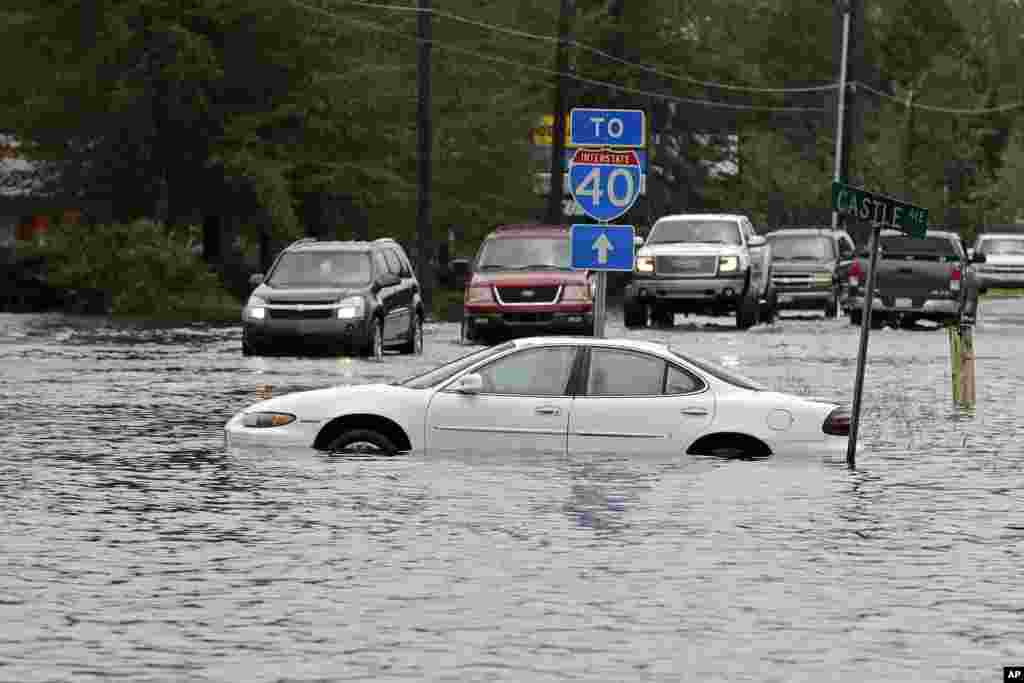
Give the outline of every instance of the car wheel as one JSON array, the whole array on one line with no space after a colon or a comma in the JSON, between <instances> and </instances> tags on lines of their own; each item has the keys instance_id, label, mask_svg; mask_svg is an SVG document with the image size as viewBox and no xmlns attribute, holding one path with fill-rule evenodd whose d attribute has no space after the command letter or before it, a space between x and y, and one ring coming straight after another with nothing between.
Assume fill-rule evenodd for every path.
<instances>
[{"instance_id":1,"label":"car wheel","mask_svg":"<svg viewBox=\"0 0 1024 683\"><path fill-rule=\"evenodd\" d=\"M388 437L374 430L368 429L353 429L343 433L331 441L327 448L328 452L357 455L368 455L391 456L397 452L397 448Z\"/></svg>"},{"instance_id":2,"label":"car wheel","mask_svg":"<svg viewBox=\"0 0 1024 683\"><path fill-rule=\"evenodd\" d=\"M403 344L400 350L405 354L421 355L423 352L423 320L418 314L414 314L411 325L409 341Z\"/></svg>"},{"instance_id":3,"label":"car wheel","mask_svg":"<svg viewBox=\"0 0 1024 683\"><path fill-rule=\"evenodd\" d=\"M380 362L383 358L384 343L383 345L383 322L379 319L374 319L371 324L370 329L370 337L364 350L364 355L368 358Z\"/></svg>"},{"instance_id":4,"label":"car wheel","mask_svg":"<svg viewBox=\"0 0 1024 683\"><path fill-rule=\"evenodd\" d=\"M849 312L849 320L851 325L862 325L863 319L863 315L862 310L858 309L851 309Z\"/></svg>"},{"instance_id":5,"label":"car wheel","mask_svg":"<svg viewBox=\"0 0 1024 683\"><path fill-rule=\"evenodd\" d=\"M669 328L674 326L674 313L664 307L654 304L651 314L651 322L660 327L665 327Z\"/></svg>"},{"instance_id":6,"label":"car wheel","mask_svg":"<svg viewBox=\"0 0 1024 683\"><path fill-rule=\"evenodd\" d=\"M824 314L826 318L832 318L837 317L839 305L839 299L838 294L833 294L832 298L827 302L824 308Z\"/></svg>"},{"instance_id":7,"label":"car wheel","mask_svg":"<svg viewBox=\"0 0 1024 683\"><path fill-rule=\"evenodd\" d=\"M624 324L626 328L639 328L646 327L647 323L647 305L633 299L627 299L624 305L623 313L624 315Z\"/></svg>"},{"instance_id":8,"label":"car wheel","mask_svg":"<svg viewBox=\"0 0 1024 683\"><path fill-rule=\"evenodd\" d=\"M460 327L459 345L472 345L475 341L475 336L472 327L468 321L464 318L461 322Z\"/></svg>"},{"instance_id":9,"label":"car wheel","mask_svg":"<svg viewBox=\"0 0 1024 683\"><path fill-rule=\"evenodd\" d=\"M755 322L757 302L752 302L751 297L747 296L737 304L735 315L736 315L736 325L738 329L743 330L749 329Z\"/></svg>"}]
</instances>

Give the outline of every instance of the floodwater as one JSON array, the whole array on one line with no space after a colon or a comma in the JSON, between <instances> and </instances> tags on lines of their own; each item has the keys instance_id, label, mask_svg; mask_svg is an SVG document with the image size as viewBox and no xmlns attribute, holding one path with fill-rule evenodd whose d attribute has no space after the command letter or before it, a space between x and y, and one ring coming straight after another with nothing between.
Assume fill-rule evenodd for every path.
<instances>
[{"instance_id":1,"label":"floodwater","mask_svg":"<svg viewBox=\"0 0 1024 683\"><path fill-rule=\"evenodd\" d=\"M940 330L872 332L857 470L821 457L741 462L688 457L615 459L498 458L484 452L433 458L414 454L385 460L332 458L306 450L223 451L222 425L230 415L256 399L256 385L271 384L275 394L341 383L390 381L462 354L455 324L428 325L425 358L388 357L384 363L332 358L243 358L238 327L166 327L61 316L0 315L0 412L6 423L0 442L0 681L324 681L363 680L644 681L1001 681L1003 666L1024 664L1024 448L1021 444L1024 299L985 302L976 332L978 401L973 411L952 404L946 334ZM671 330L624 331L620 316L609 322L609 336L657 338L733 367L773 388L849 401L859 332L844 321L795 316L741 333L713 319L683 319Z\"/></svg>"}]
</instances>

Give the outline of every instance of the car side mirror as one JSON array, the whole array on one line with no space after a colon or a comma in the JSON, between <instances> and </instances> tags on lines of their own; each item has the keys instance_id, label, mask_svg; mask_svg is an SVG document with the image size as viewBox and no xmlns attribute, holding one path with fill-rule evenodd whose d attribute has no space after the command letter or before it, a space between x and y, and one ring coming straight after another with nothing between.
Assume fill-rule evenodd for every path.
<instances>
[{"instance_id":1,"label":"car side mirror","mask_svg":"<svg viewBox=\"0 0 1024 683\"><path fill-rule=\"evenodd\" d=\"M986 255L984 253L976 252L971 255L970 260L973 263L986 263L987 259Z\"/></svg>"},{"instance_id":2,"label":"car side mirror","mask_svg":"<svg viewBox=\"0 0 1024 683\"><path fill-rule=\"evenodd\" d=\"M248 282L251 287L257 287L264 282L265 277L263 273L255 273L250 275Z\"/></svg>"},{"instance_id":3,"label":"car side mirror","mask_svg":"<svg viewBox=\"0 0 1024 683\"><path fill-rule=\"evenodd\" d=\"M764 236L760 235L754 235L749 238L748 242L748 246L753 247L761 247L767 244L767 240Z\"/></svg>"},{"instance_id":4,"label":"car side mirror","mask_svg":"<svg viewBox=\"0 0 1024 683\"><path fill-rule=\"evenodd\" d=\"M387 273L380 273L374 283L377 290L388 287L395 286L401 283L401 277L389 272Z\"/></svg>"},{"instance_id":5,"label":"car side mirror","mask_svg":"<svg viewBox=\"0 0 1024 683\"><path fill-rule=\"evenodd\" d=\"M483 389L483 379L481 375L477 373L470 373L459 378L453 387L456 392L468 395L475 395L480 393Z\"/></svg>"}]
</instances>

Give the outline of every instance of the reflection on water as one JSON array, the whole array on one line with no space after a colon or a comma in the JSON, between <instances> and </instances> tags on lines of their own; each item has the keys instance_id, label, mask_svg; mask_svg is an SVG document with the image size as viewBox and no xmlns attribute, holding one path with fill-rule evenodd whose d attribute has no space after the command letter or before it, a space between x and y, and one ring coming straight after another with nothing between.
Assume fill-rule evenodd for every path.
<instances>
[{"instance_id":1,"label":"reflection on water","mask_svg":"<svg viewBox=\"0 0 1024 683\"><path fill-rule=\"evenodd\" d=\"M756 462L690 457L556 456L473 452L387 458L331 456L308 449L222 450L221 429L226 418L255 399L258 385L270 384L275 395L333 384L393 381L466 353L453 325L428 325L424 357L389 356L385 363L345 358L243 358L238 327L158 326L59 316L0 316L0 410L11 426L0 439L1 619L0 680L138 680L297 681L365 679L640 680L995 680L1004 664L1024 661L1023 590L1018 577L1024 558L1024 460L1015 438L1021 426L1019 351L1024 320L1013 300L985 304L978 330L978 404L970 411L952 404L946 337L941 332L888 330L872 335L857 470L847 470L842 458L779 456ZM730 362L738 372L772 388L848 402L858 335L846 322L784 317L779 323L740 334L726 325L687 322L669 330L627 330L613 317L608 335L666 341L682 351Z\"/></svg>"}]
</instances>

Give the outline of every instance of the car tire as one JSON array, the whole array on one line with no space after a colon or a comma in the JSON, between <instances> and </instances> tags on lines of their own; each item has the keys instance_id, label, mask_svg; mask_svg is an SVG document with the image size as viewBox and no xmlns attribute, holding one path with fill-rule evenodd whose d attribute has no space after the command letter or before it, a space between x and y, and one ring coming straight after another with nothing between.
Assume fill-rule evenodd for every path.
<instances>
[{"instance_id":1,"label":"car tire","mask_svg":"<svg viewBox=\"0 0 1024 683\"><path fill-rule=\"evenodd\" d=\"M379 318L375 318L371 322L369 338L362 354L369 359L379 361L383 361L383 323Z\"/></svg>"},{"instance_id":2,"label":"car tire","mask_svg":"<svg viewBox=\"0 0 1024 683\"><path fill-rule=\"evenodd\" d=\"M469 321L463 318L460 325L460 333L458 343L465 346L472 345L476 342L474 331Z\"/></svg>"},{"instance_id":3,"label":"car tire","mask_svg":"<svg viewBox=\"0 0 1024 683\"><path fill-rule=\"evenodd\" d=\"M735 314L737 329L743 330L747 330L755 324L758 304L748 295L737 304Z\"/></svg>"},{"instance_id":4,"label":"car tire","mask_svg":"<svg viewBox=\"0 0 1024 683\"><path fill-rule=\"evenodd\" d=\"M627 299L624 304L623 314L625 327L629 329L638 328L642 328L647 326L647 305L634 299Z\"/></svg>"},{"instance_id":5,"label":"car tire","mask_svg":"<svg viewBox=\"0 0 1024 683\"><path fill-rule=\"evenodd\" d=\"M858 309L850 309L849 314L849 320L851 325L855 325L859 326L862 325L863 319L863 314L862 310Z\"/></svg>"},{"instance_id":6,"label":"car tire","mask_svg":"<svg viewBox=\"0 0 1024 683\"><path fill-rule=\"evenodd\" d=\"M674 326L674 313L669 310L665 307L654 304L651 313L651 323L657 327L670 328Z\"/></svg>"},{"instance_id":7,"label":"car tire","mask_svg":"<svg viewBox=\"0 0 1024 683\"><path fill-rule=\"evenodd\" d=\"M777 298L777 294L773 289L766 298L765 302L760 308L760 321L766 324L772 324L776 321L778 303Z\"/></svg>"},{"instance_id":8,"label":"car tire","mask_svg":"<svg viewBox=\"0 0 1024 683\"><path fill-rule=\"evenodd\" d=\"M834 318L837 316L839 309L839 298L838 294L833 294L832 298L827 302L824 308L824 314L825 318Z\"/></svg>"},{"instance_id":9,"label":"car tire","mask_svg":"<svg viewBox=\"0 0 1024 683\"><path fill-rule=\"evenodd\" d=\"M400 347L400 352L404 354L422 355L423 351L423 319L418 313L413 315L410 332L410 339Z\"/></svg>"},{"instance_id":10,"label":"car tire","mask_svg":"<svg viewBox=\"0 0 1024 683\"><path fill-rule=\"evenodd\" d=\"M330 442L326 450L332 453L346 453L356 455L394 456L398 451L394 443L387 436L371 429L354 429L342 433Z\"/></svg>"}]
</instances>

